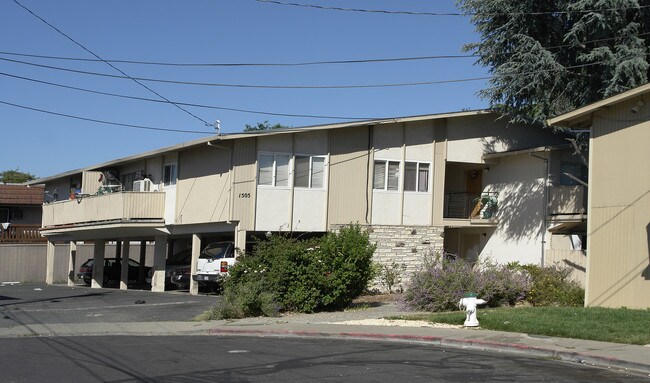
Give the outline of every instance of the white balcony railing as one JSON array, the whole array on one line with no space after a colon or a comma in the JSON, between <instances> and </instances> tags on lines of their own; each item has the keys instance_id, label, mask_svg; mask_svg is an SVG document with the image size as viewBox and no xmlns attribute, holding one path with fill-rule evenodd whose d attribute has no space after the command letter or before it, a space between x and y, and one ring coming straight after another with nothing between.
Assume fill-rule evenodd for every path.
<instances>
[{"instance_id":1,"label":"white balcony railing","mask_svg":"<svg viewBox=\"0 0 650 383\"><path fill-rule=\"evenodd\" d=\"M43 206L43 218L42 222L44 228L87 223L121 220L163 219L165 207L165 192L117 192L101 195L84 196L80 199L74 199L47 204Z\"/></svg>"}]
</instances>

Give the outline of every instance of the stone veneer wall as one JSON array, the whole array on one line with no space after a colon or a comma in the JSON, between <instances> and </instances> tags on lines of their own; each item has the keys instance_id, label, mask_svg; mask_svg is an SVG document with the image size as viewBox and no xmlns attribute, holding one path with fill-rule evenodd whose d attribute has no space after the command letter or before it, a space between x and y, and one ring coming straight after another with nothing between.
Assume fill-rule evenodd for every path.
<instances>
[{"instance_id":1,"label":"stone veneer wall","mask_svg":"<svg viewBox=\"0 0 650 383\"><path fill-rule=\"evenodd\" d=\"M442 252L444 243L444 226L408 226L386 225L361 225L368 231L371 243L376 243L377 247L374 256L374 261L380 264L390 265L394 260L398 265L402 264L406 266L402 276L401 288L405 287L412 273L417 270L422 263L423 256L430 253ZM382 291L386 290L378 278L370 288ZM335 231L341 226L331 228ZM393 288L399 290L400 285Z\"/></svg>"}]
</instances>

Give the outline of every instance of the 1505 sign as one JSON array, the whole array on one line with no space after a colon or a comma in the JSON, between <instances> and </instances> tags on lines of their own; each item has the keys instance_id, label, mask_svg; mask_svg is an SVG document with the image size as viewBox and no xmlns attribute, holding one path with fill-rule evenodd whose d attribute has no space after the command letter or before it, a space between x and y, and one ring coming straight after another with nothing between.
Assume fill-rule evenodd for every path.
<instances>
[{"instance_id":1,"label":"1505 sign","mask_svg":"<svg viewBox=\"0 0 650 383\"><path fill-rule=\"evenodd\" d=\"M238 197L241 198L251 198L251 194L249 193L239 193Z\"/></svg>"}]
</instances>

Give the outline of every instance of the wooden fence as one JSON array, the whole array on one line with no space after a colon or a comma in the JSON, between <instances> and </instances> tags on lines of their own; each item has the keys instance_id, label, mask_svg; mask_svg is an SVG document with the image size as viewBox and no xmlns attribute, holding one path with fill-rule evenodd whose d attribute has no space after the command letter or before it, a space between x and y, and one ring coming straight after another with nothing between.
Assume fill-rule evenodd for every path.
<instances>
[{"instance_id":1,"label":"wooden fence","mask_svg":"<svg viewBox=\"0 0 650 383\"><path fill-rule=\"evenodd\" d=\"M40 231L41 225L37 224L21 224L11 224L5 229L0 225L0 243L42 243L46 242L46 238L41 236Z\"/></svg>"}]
</instances>

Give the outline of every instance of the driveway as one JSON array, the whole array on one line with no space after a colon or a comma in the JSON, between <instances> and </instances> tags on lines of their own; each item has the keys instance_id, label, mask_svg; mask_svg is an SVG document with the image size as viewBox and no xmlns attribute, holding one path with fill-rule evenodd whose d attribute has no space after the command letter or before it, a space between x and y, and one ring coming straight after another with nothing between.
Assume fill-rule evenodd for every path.
<instances>
[{"instance_id":1,"label":"driveway","mask_svg":"<svg viewBox=\"0 0 650 383\"><path fill-rule=\"evenodd\" d=\"M4 328L28 324L84 323L157 322L188 321L213 307L220 297L203 295L195 296L177 292L153 293L149 291L108 289L92 289L88 287L49 286L43 284L0 286L0 328Z\"/></svg>"}]
</instances>

